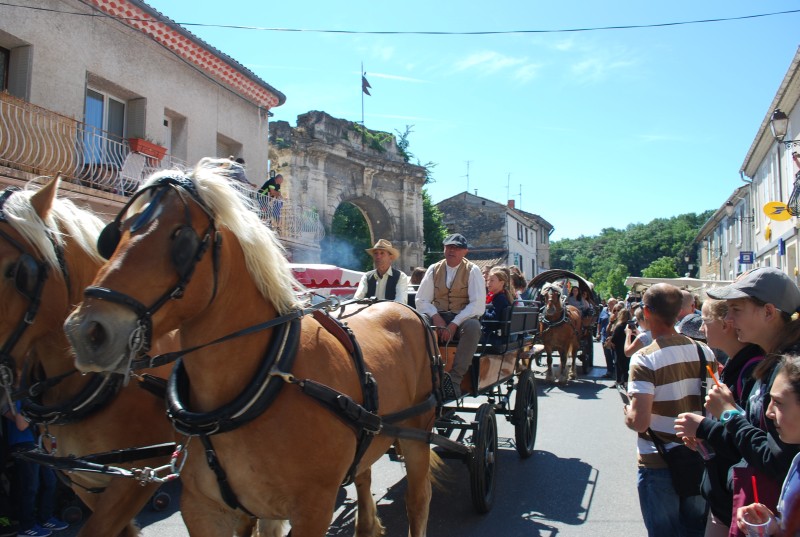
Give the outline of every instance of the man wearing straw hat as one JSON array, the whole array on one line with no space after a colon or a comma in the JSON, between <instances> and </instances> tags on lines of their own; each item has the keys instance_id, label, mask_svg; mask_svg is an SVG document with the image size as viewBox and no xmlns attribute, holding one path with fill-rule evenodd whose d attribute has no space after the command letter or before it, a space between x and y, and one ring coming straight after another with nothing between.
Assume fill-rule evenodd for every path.
<instances>
[{"instance_id":1,"label":"man wearing straw hat","mask_svg":"<svg viewBox=\"0 0 800 537\"><path fill-rule=\"evenodd\" d=\"M392 246L391 242L381 238L373 247L365 250L373 257L375 269L368 272L363 275L353 298L358 299L369 297L374 297L380 300L393 300L398 302L407 303L407 291L409 283L408 276L400 270L392 269L391 263L399 257L399 251Z\"/></svg>"}]
</instances>

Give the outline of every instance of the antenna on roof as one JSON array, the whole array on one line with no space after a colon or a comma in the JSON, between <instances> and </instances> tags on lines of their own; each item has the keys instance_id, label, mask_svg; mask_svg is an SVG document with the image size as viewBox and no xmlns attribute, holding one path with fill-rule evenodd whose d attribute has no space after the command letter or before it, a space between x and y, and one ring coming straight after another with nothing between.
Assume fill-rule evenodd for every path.
<instances>
[{"instance_id":1,"label":"antenna on roof","mask_svg":"<svg viewBox=\"0 0 800 537\"><path fill-rule=\"evenodd\" d=\"M506 199L509 199L510 193L510 172L508 172L507 179L507 194Z\"/></svg>"},{"instance_id":2,"label":"antenna on roof","mask_svg":"<svg viewBox=\"0 0 800 537\"><path fill-rule=\"evenodd\" d=\"M520 183L519 188L519 195L518 193L519 199L519 209L522 210L522 186Z\"/></svg>"},{"instance_id":3,"label":"antenna on roof","mask_svg":"<svg viewBox=\"0 0 800 537\"><path fill-rule=\"evenodd\" d=\"M461 176L463 177L466 177L467 181L466 191L468 192L469 190L469 171L471 160L467 160L466 162L465 160L467 167L467 172L465 176Z\"/></svg>"}]
</instances>

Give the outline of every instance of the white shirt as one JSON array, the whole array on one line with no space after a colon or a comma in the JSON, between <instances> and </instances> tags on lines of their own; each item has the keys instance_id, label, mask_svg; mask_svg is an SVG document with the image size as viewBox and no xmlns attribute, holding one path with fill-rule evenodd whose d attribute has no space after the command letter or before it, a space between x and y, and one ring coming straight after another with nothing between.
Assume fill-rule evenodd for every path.
<instances>
[{"instance_id":1,"label":"white shirt","mask_svg":"<svg viewBox=\"0 0 800 537\"><path fill-rule=\"evenodd\" d=\"M394 302L407 303L407 298L409 279L403 271L399 271L399 278L397 282ZM390 266L386 273L380 278L376 270L372 275L376 280L376 285L375 296L380 300L384 300L386 295L386 288L389 276L393 275L393 270ZM361 279L358 287L353 297L355 299L366 298L368 286L368 276L371 271L364 274Z\"/></svg>"},{"instance_id":2,"label":"white shirt","mask_svg":"<svg viewBox=\"0 0 800 537\"><path fill-rule=\"evenodd\" d=\"M468 277L468 290L470 302L456 316L452 322L458 326L465 320L474 317L480 317L485 311L486 290L485 281L479 267L473 264ZM434 264L429 267L419 286L416 297L416 310L431 317L439 312L433 304L434 296ZM452 285L459 267L451 268L445 262L446 272L446 284L448 288Z\"/></svg>"}]
</instances>

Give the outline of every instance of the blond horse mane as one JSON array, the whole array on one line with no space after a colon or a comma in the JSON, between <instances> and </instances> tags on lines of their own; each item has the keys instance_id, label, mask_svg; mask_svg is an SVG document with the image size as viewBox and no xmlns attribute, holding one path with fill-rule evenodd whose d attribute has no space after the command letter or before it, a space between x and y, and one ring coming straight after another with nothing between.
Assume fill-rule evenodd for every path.
<instances>
[{"instance_id":1,"label":"blond horse mane","mask_svg":"<svg viewBox=\"0 0 800 537\"><path fill-rule=\"evenodd\" d=\"M8 198L3 207L6 220L39 254L45 262L53 269L52 273L58 278L63 277L53 243L64 249L65 245L65 236L70 236L85 253L100 264L104 261L98 253L96 247L96 240L105 224L91 212L80 208L70 200L56 197L43 222L29 200L38 190L27 184L26 189L14 193Z\"/></svg>"},{"instance_id":2,"label":"blond horse mane","mask_svg":"<svg viewBox=\"0 0 800 537\"><path fill-rule=\"evenodd\" d=\"M228 177L229 163L227 159L203 158L189 175L174 170L158 172L150 177L140 188L144 188L163 177L174 176L177 172L192 181L200 197L214 216L218 226L226 228L238 238L244 254L248 271L263 297L269 300L281 315L301 306L297 291L303 288L293 275L285 255L285 251L273 232L260 220L253 202L234 187ZM148 201L141 198L130 207L134 212Z\"/></svg>"}]
</instances>

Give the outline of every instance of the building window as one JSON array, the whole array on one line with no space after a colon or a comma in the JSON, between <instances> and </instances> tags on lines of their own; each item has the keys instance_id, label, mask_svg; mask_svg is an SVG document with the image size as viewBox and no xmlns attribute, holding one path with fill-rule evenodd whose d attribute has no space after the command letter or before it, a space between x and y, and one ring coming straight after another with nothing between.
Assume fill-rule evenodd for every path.
<instances>
[{"instance_id":1,"label":"building window","mask_svg":"<svg viewBox=\"0 0 800 537\"><path fill-rule=\"evenodd\" d=\"M10 56L10 51L4 48L0 47L0 91L4 91L8 89L8 79Z\"/></svg>"},{"instance_id":2,"label":"building window","mask_svg":"<svg viewBox=\"0 0 800 537\"><path fill-rule=\"evenodd\" d=\"M523 227L521 223L517 222L517 240L521 242L523 241Z\"/></svg>"},{"instance_id":3,"label":"building window","mask_svg":"<svg viewBox=\"0 0 800 537\"><path fill-rule=\"evenodd\" d=\"M529 234L527 226L525 229L525 243L526 245L529 244Z\"/></svg>"},{"instance_id":4,"label":"building window","mask_svg":"<svg viewBox=\"0 0 800 537\"><path fill-rule=\"evenodd\" d=\"M92 89L87 89L85 105L85 118L86 130L84 134L84 150L87 162L106 162L110 146L114 142L120 143L124 140L125 124L125 103L111 96Z\"/></svg>"}]
</instances>

